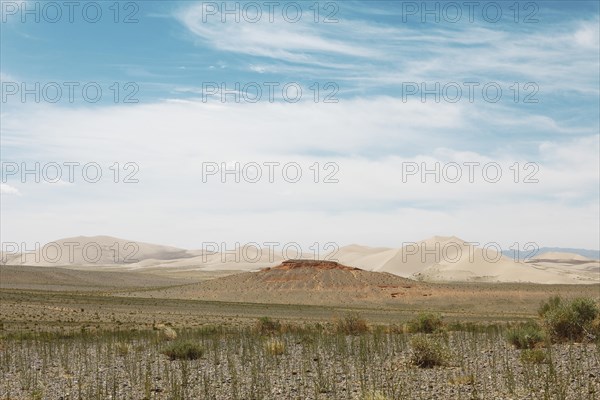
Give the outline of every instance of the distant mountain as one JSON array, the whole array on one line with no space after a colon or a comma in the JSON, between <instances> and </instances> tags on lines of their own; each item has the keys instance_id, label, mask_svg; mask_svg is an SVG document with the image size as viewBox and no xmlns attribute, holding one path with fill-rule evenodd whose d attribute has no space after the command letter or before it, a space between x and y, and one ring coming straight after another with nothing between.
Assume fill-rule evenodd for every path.
<instances>
[{"instance_id":1,"label":"distant mountain","mask_svg":"<svg viewBox=\"0 0 600 400\"><path fill-rule=\"evenodd\" d=\"M341 247L331 254L324 255L324 261L336 261L343 265L363 270L359 274L367 276L366 272L380 272L424 282L529 282L549 284L569 284L600 283L600 251L542 247L534 254L521 251L522 260L515 260L511 251L497 254L493 249L474 247L458 237L435 236L426 240L406 244L400 248L367 247L358 244ZM13 252L0 253L2 264L44 267L64 267L90 270L99 266L101 270L173 272L178 271L187 274L232 271L256 271L285 262L283 254L276 254L269 250L245 245L233 252L198 250L189 250L104 236L85 237L81 236L51 242L34 251L20 254ZM335 272L320 273L320 275L340 274Z\"/></svg>"},{"instance_id":2,"label":"distant mountain","mask_svg":"<svg viewBox=\"0 0 600 400\"><path fill-rule=\"evenodd\" d=\"M545 253L574 253L592 260L600 260L600 250L581 249L573 248L547 247L541 247L535 254L531 255L529 252L525 251L520 252L519 256L521 259L528 258L536 258ZM512 250L503 250L503 255L510 258L514 258L516 253Z\"/></svg>"}]
</instances>

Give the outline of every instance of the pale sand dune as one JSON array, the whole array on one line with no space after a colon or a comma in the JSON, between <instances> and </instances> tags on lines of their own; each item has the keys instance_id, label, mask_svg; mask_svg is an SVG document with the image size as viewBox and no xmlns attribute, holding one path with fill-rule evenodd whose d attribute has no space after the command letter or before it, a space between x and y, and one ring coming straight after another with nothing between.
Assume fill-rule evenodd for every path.
<instances>
[{"instance_id":1,"label":"pale sand dune","mask_svg":"<svg viewBox=\"0 0 600 400\"><path fill-rule=\"evenodd\" d=\"M402 277L431 282L528 282L549 284L600 283L600 263L573 253L545 253L531 260L517 261L504 256L493 247L479 248L468 244L461 238L437 236L420 242L407 243L401 248L369 247L356 244L343 247L333 254L327 254L323 258L368 271L390 273ZM187 250L165 246L129 241L106 236L63 238L45 246L38 252L24 256L14 255L8 257L6 265L23 265L46 266L119 271L145 271L166 276L192 276L196 274L206 276L207 272L222 273L231 273L239 271L257 271L283 262L280 252L270 253L268 248L243 247L234 252L225 254L203 250ZM62 249L61 257L56 257L57 246ZM71 249L67 243L77 243ZM88 255L83 256L87 247ZM96 249L100 249L99 257Z\"/></svg>"},{"instance_id":2,"label":"pale sand dune","mask_svg":"<svg viewBox=\"0 0 600 400\"><path fill-rule=\"evenodd\" d=\"M63 266L61 265L88 266L123 264L129 264L147 259L154 259L167 260L191 257L186 250L172 247L133 241L107 236L81 236L57 240L46 244L36 251L21 254L3 255L3 263L9 265Z\"/></svg>"},{"instance_id":3,"label":"pale sand dune","mask_svg":"<svg viewBox=\"0 0 600 400\"><path fill-rule=\"evenodd\" d=\"M477 281L482 282L531 282L547 284L598 283L600 279L597 265L593 262L580 265L576 269L572 269L572 264L557 265L545 263L533 263L517 262L500 254L493 246L485 249L469 245L463 240L456 237L437 237L409 244L400 249L372 248L354 245L341 248L335 256L342 263L372 271L388 272L400 276L424 281L439 282ZM586 258L579 256L581 262Z\"/></svg>"}]
</instances>

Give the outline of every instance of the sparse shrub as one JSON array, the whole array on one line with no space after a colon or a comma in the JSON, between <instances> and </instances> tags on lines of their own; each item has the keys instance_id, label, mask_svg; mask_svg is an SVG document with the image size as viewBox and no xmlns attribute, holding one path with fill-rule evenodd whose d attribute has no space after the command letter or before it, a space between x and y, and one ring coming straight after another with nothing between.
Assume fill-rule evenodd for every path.
<instances>
[{"instance_id":1,"label":"sparse shrub","mask_svg":"<svg viewBox=\"0 0 600 400\"><path fill-rule=\"evenodd\" d=\"M375 392L370 392L363 395L362 400L388 400L389 398L381 392L379 391L373 391Z\"/></svg>"},{"instance_id":2,"label":"sparse shrub","mask_svg":"<svg viewBox=\"0 0 600 400\"><path fill-rule=\"evenodd\" d=\"M561 297L559 296L551 296L546 302L542 302L538 310L538 313L540 317L544 317L545 314L551 310L557 309L561 305L562 301Z\"/></svg>"},{"instance_id":3,"label":"sparse shrub","mask_svg":"<svg viewBox=\"0 0 600 400\"><path fill-rule=\"evenodd\" d=\"M256 328L259 333L265 335L269 334L280 333L282 328L280 321L272 319L268 317L260 317L256 324Z\"/></svg>"},{"instance_id":4,"label":"sparse shrub","mask_svg":"<svg viewBox=\"0 0 600 400\"><path fill-rule=\"evenodd\" d=\"M354 312L352 313L348 313L343 316L343 318L336 320L335 327L336 332L344 334L348 334L357 335L368 331L368 326L366 321L361 317L359 313Z\"/></svg>"},{"instance_id":5,"label":"sparse shrub","mask_svg":"<svg viewBox=\"0 0 600 400\"><path fill-rule=\"evenodd\" d=\"M179 342L173 342L161 352L173 360L194 360L200 358L204 353L204 349L201 345L188 341L183 341Z\"/></svg>"},{"instance_id":6,"label":"sparse shrub","mask_svg":"<svg viewBox=\"0 0 600 400\"><path fill-rule=\"evenodd\" d=\"M280 355L285 353L285 344L283 341L276 339L269 339L265 344L265 349L269 355Z\"/></svg>"},{"instance_id":7,"label":"sparse shrub","mask_svg":"<svg viewBox=\"0 0 600 400\"><path fill-rule=\"evenodd\" d=\"M408 322L407 327L408 332L413 333L434 333L442 329L443 325L442 319L440 315L431 313L421 313L414 319Z\"/></svg>"},{"instance_id":8,"label":"sparse shrub","mask_svg":"<svg viewBox=\"0 0 600 400\"><path fill-rule=\"evenodd\" d=\"M455 385L473 385L475 382L475 378L473 374L469 374L465 375L461 375L453 377L449 380L449 383Z\"/></svg>"},{"instance_id":9,"label":"sparse shrub","mask_svg":"<svg viewBox=\"0 0 600 400\"><path fill-rule=\"evenodd\" d=\"M171 341L176 339L177 337L177 332L172 328L168 326L163 325L159 325L154 329L158 329L158 335L160 340L167 341Z\"/></svg>"},{"instance_id":10,"label":"sparse shrub","mask_svg":"<svg viewBox=\"0 0 600 400\"><path fill-rule=\"evenodd\" d=\"M598 306L594 300L590 298L575 298L571 303L571 307L576 315L578 320L583 324L590 324L600 313Z\"/></svg>"},{"instance_id":11,"label":"sparse shrub","mask_svg":"<svg viewBox=\"0 0 600 400\"><path fill-rule=\"evenodd\" d=\"M590 333L595 336L595 337L598 341L600 338L600 314L591 322L590 327Z\"/></svg>"},{"instance_id":12,"label":"sparse shrub","mask_svg":"<svg viewBox=\"0 0 600 400\"><path fill-rule=\"evenodd\" d=\"M436 366L441 366L446 365L449 360L449 352L448 350L439 338L420 334L413 337L410 342L411 350L410 360L412 364L422 368L430 368Z\"/></svg>"},{"instance_id":13,"label":"sparse shrub","mask_svg":"<svg viewBox=\"0 0 600 400\"><path fill-rule=\"evenodd\" d=\"M545 340L545 336L541 328L537 323L531 321L511 329L506 334L507 340L518 349L531 349L542 344Z\"/></svg>"},{"instance_id":14,"label":"sparse shrub","mask_svg":"<svg viewBox=\"0 0 600 400\"><path fill-rule=\"evenodd\" d=\"M125 356L129 353L129 345L126 343L118 343L116 346L116 351L117 355L124 357Z\"/></svg>"},{"instance_id":15,"label":"sparse shrub","mask_svg":"<svg viewBox=\"0 0 600 400\"><path fill-rule=\"evenodd\" d=\"M44 392L42 388L37 388L33 390L31 394L31 399L34 400L42 400L44 397Z\"/></svg>"},{"instance_id":16,"label":"sparse shrub","mask_svg":"<svg viewBox=\"0 0 600 400\"><path fill-rule=\"evenodd\" d=\"M544 350L538 349L526 349L521 352L520 359L522 363L531 364L539 364L548 362L547 354Z\"/></svg>"},{"instance_id":17,"label":"sparse shrub","mask_svg":"<svg viewBox=\"0 0 600 400\"><path fill-rule=\"evenodd\" d=\"M599 307L593 299L587 298L578 298L571 301L564 301L559 297L553 297L548 301L542 304L539 310L539 313L543 320L544 325L548 332L552 340L558 342L568 340L573 340L580 341L591 335L593 339L594 320L599 316L600 312Z\"/></svg>"}]
</instances>

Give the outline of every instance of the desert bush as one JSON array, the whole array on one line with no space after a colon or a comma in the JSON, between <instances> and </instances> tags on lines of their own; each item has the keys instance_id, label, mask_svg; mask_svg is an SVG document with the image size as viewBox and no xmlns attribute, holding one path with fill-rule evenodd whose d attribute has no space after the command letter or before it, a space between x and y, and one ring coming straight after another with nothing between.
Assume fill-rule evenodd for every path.
<instances>
[{"instance_id":1,"label":"desert bush","mask_svg":"<svg viewBox=\"0 0 600 400\"><path fill-rule=\"evenodd\" d=\"M194 360L200 358L204 353L204 348L199 344L188 341L182 341L178 342L173 342L162 351L162 353L169 357L172 360Z\"/></svg>"},{"instance_id":2,"label":"desert bush","mask_svg":"<svg viewBox=\"0 0 600 400\"><path fill-rule=\"evenodd\" d=\"M381 392L379 391L373 391L375 392L370 392L363 395L362 400L388 400L389 398Z\"/></svg>"},{"instance_id":3,"label":"desert bush","mask_svg":"<svg viewBox=\"0 0 600 400\"><path fill-rule=\"evenodd\" d=\"M273 355L281 355L285 353L285 344L283 341L276 339L269 339L265 344L265 349L268 354Z\"/></svg>"},{"instance_id":4,"label":"desert bush","mask_svg":"<svg viewBox=\"0 0 600 400\"><path fill-rule=\"evenodd\" d=\"M256 323L256 329L259 333L264 335L277 333L281 332L282 326L280 321L272 319L268 317L260 317Z\"/></svg>"},{"instance_id":5,"label":"desert bush","mask_svg":"<svg viewBox=\"0 0 600 400\"><path fill-rule=\"evenodd\" d=\"M541 303L540 307L538 308L538 312L539 316L543 318L545 314L551 310L552 310L556 309L561 306L562 300L560 296L552 296L546 301Z\"/></svg>"},{"instance_id":6,"label":"desert bush","mask_svg":"<svg viewBox=\"0 0 600 400\"><path fill-rule=\"evenodd\" d=\"M518 349L531 349L542 344L545 340L545 336L543 330L537 323L531 321L511 329L506 334L507 340Z\"/></svg>"},{"instance_id":7,"label":"desert bush","mask_svg":"<svg viewBox=\"0 0 600 400\"><path fill-rule=\"evenodd\" d=\"M435 337L420 334L413 337L410 343L411 349L410 360L412 364L422 368L430 368L436 366L441 366L446 365L449 360L449 351L440 339Z\"/></svg>"},{"instance_id":8,"label":"desert bush","mask_svg":"<svg viewBox=\"0 0 600 400\"><path fill-rule=\"evenodd\" d=\"M335 327L336 332L340 333L345 334L357 335L368 331L368 326L366 321L361 317L359 313L354 312L345 314L342 318L336 320Z\"/></svg>"},{"instance_id":9,"label":"desert bush","mask_svg":"<svg viewBox=\"0 0 600 400\"><path fill-rule=\"evenodd\" d=\"M126 343L118 343L116 346L116 353L120 356L124 357L125 356L129 353L130 346Z\"/></svg>"},{"instance_id":10,"label":"desert bush","mask_svg":"<svg viewBox=\"0 0 600 400\"><path fill-rule=\"evenodd\" d=\"M527 364L539 364L548 362L547 354L544 350L538 349L526 349L521 352L520 357L521 362Z\"/></svg>"},{"instance_id":11,"label":"desert bush","mask_svg":"<svg viewBox=\"0 0 600 400\"><path fill-rule=\"evenodd\" d=\"M475 376L471 373L472 374L453 376L455 377L450 378L449 383L455 385L473 385L475 382Z\"/></svg>"},{"instance_id":12,"label":"desert bush","mask_svg":"<svg viewBox=\"0 0 600 400\"><path fill-rule=\"evenodd\" d=\"M167 341L171 341L176 339L177 337L177 332L171 327L163 325L157 325L154 329L158 330L158 337L160 340Z\"/></svg>"},{"instance_id":13,"label":"desert bush","mask_svg":"<svg viewBox=\"0 0 600 400\"><path fill-rule=\"evenodd\" d=\"M433 333L439 331L443 326L442 319L440 315L431 313L421 313L414 319L408 322L407 327L408 332L413 333Z\"/></svg>"},{"instance_id":14,"label":"desert bush","mask_svg":"<svg viewBox=\"0 0 600 400\"><path fill-rule=\"evenodd\" d=\"M600 314L591 322L590 327L590 333L595 336L597 340L600 340Z\"/></svg>"},{"instance_id":15,"label":"desert bush","mask_svg":"<svg viewBox=\"0 0 600 400\"><path fill-rule=\"evenodd\" d=\"M552 340L556 342L571 340L579 341L584 339L589 335L593 336L594 320L599 316L600 312L598 305L593 299L587 298L577 298L571 301L564 301L559 297L553 297L540 306L539 313L542 318L545 327Z\"/></svg>"}]
</instances>

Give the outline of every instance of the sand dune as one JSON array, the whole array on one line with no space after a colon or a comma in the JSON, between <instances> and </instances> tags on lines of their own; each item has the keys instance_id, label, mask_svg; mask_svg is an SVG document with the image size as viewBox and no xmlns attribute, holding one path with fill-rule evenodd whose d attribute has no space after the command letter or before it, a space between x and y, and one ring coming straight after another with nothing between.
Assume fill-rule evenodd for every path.
<instances>
[{"instance_id":1,"label":"sand dune","mask_svg":"<svg viewBox=\"0 0 600 400\"><path fill-rule=\"evenodd\" d=\"M494 246L476 247L457 237L436 236L426 240L405 244L400 248L370 247L355 244L343 247L333 254L325 255L325 259L332 260L367 271L388 273L410 279L431 282L526 282L550 284L600 283L600 262L572 253L548 252L529 260L517 261L505 256ZM48 244L35 252L23 255L15 254L4 255L6 265L66 266L70 268L97 269L116 271L144 271L167 276L188 276L216 273L244 271L256 271L277 265L283 261L280 254L270 252L266 247L261 249L251 246L244 246L233 252L224 253L206 250L188 250L103 236L65 238Z\"/></svg>"},{"instance_id":2,"label":"sand dune","mask_svg":"<svg viewBox=\"0 0 600 400\"><path fill-rule=\"evenodd\" d=\"M16 254L3 254L3 264L12 265L61 266L65 265L82 266L91 266L121 264L131 264L147 259L170 260L191 257L187 250L166 246L128 240L107 236L81 236L56 240L48 243L35 251Z\"/></svg>"},{"instance_id":3,"label":"sand dune","mask_svg":"<svg viewBox=\"0 0 600 400\"><path fill-rule=\"evenodd\" d=\"M470 245L465 241L456 237L443 237L438 236L425 240L407 244L400 249L378 248L371 248L354 245L341 248L334 257L342 263L372 271L388 272L400 276L423 281L440 282L474 281L479 282L531 282L548 284L577 283L600 283L600 276L597 272L596 264L593 260L583 268L570 269L572 263L558 265L554 263L542 262L528 263L515 261L503 255L494 247L481 248ZM580 256L574 259L578 265L586 258Z\"/></svg>"}]
</instances>

